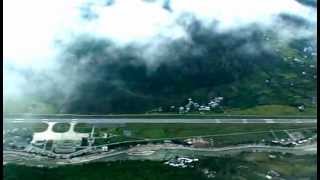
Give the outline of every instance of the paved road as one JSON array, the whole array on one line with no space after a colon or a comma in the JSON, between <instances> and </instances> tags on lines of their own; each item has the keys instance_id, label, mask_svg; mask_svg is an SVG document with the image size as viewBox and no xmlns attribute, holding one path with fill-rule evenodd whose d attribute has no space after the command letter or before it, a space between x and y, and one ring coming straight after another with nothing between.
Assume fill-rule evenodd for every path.
<instances>
[{"instance_id":1,"label":"paved road","mask_svg":"<svg viewBox=\"0 0 320 180\"><path fill-rule=\"evenodd\" d=\"M148 145L149 149L144 146L138 147L137 152L142 152L147 149L153 151L158 151L162 149L167 150L168 154L172 149L175 154L178 150L182 155L187 153L181 151L188 150L192 154L196 152L201 155L210 156L218 156L224 154L229 154L238 153L244 151L274 152L279 152L292 153L298 155L313 154L317 154L317 144L312 144L310 145L305 145L300 147L296 147L292 148L288 147L268 146L264 145L243 145L231 147L214 148L210 149L206 148L194 148L178 146L174 147L167 147L163 145ZM59 165L74 164L87 163L91 161L95 161L101 159L107 162L107 158L111 158L123 155L128 153L129 156L134 157L132 156L138 157L142 159L146 158L150 160L150 158L154 154L142 156L140 155L137 156L130 153L130 149L127 150L119 151L104 152L100 154L95 154L77 157L70 159L60 159L59 162L55 160L40 156L30 154L25 152L9 151L3 151L3 157L5 162L18 162L22 160L29 165L35 163L38 165L44 165L48 166L53 165ZM159 160L163 160L159 155L153 156ZM125 156L124 158L129 158Z\"/></svg>"},{"instance_id":2,"label":"paved road","mask_svg":"<svg viewBox=\"0 0 320 180\"><path fill-rule=\"evenodd\" d=\"M317 123L317 119L257 119L231 119L233 118L227 119L175 119L171 119L159 118L155 119L149 118L151 119L139 118L83 118L79 119L61 118L40 119L38 118L23 119L15 118L4 118L5 123L6 122L19 123L25 123L48 122L57 122L62 123L66 122L89 123L121 123L119 124L126 123Z\"/></svg>"}]
</instances>

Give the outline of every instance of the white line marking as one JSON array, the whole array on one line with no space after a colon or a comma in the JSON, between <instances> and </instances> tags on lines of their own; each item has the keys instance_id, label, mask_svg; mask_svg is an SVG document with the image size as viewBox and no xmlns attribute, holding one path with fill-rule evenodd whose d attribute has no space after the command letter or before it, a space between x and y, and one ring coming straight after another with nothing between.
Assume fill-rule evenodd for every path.
<instances>
[{"instance_id":1,"label":"white line marking","mask_svg":"<svg viewBox=\"0 0 320 180\"><path fill-rule=\"evenodd\" d=\"M42 122L48 122L50 120L46 119L42 119Z\"/></svg>"},{"instance_id":2,"label":"white line marking","mask_svg":"<svg viewBox=\"0 0 320 180\"><path fill-rule=\"evenodd\" d=\"M14 123L21 123L23 121L11 121Z\"/></svg>"},{"instance_id":3,"label":"white line marking","mask_svg":"<svg viewBox=\"0 0 320 180\"><path fill-rule=\"evenodd\" d=\"M216 123L220 123L222 122L218 119L216 119Z\"/></svg>"},{"instance_id":4,"label":"white line marking","mask_svg":"<svg viewBox=\"0 0 320 180\"><path fill-rule=\"evenodd\" d=\"M263 119L267 122L265 123L274 123L274 120L270 119Z\"/></svg>"},{"instance_id":5,"label":"white line marking","mask_svg":"<svg viewBox=\"0 0 320 180\"><path fill-rule=\"evenodd\" d=\"M242 119L243 123L248 123L247 119Z\"/></svg>"}]
</instances>

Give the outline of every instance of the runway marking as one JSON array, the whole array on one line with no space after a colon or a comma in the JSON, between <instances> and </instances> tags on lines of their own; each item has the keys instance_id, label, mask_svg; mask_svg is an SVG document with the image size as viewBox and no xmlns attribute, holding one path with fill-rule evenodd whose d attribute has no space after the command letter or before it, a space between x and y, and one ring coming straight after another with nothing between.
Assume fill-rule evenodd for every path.
<instances>
[{"instance_id":1,"label":"runway marking","mask_svg":"<svg viewBox=\"0 0 320 180\"><path fill-rule=\"evenodd\" d=\"M247 119L242 119L243 123L248 123Z\"/></svg>"},{"instance_id":2,"label":"runway marking","mask_svg":"<svg viewBox=\"0 0 320 180\"><path fill-rule=\"evenodd\" d=\"M42 119L41 123L42 122L49 122L49 119Z\"/></svg>"},{"instance_id":3,"label":"runway marking","mask_svg":"<svg viewBox=\"0 0 320 180\"><path fill-rule=\"evenodd\" d=\"M216 123L220 123L222 122L218 119L216 119Z\"/></svg>"},{"instance_id":4,"label":"runway marking","mask_svg":"<svg viewBox=\"0 0 320 180\"><path fill-rule=\"evenodd\" d=\"M301 120L297 119L296 122L297 123L303 123Z\"/></svg>"},{"instance_id":5,"label":"runway marking","mask_svg":"<svg viewBox=\"0 0 320 180\"><path fill-rule=\"evenodd\" d=\"M20 123L24 121L15 121L15 120L11 122L16 123Z\"/></svg>"},{"instance_id":6,"label":"runway marking","mask_svg":"<svg viewBox=\"0 0 320 180\"><path fill-rule=\"evenodd\" d=\"M274 123L274 120L270 119L263 119L267 122L265 123Z\"/></svg>"}]
</instances>

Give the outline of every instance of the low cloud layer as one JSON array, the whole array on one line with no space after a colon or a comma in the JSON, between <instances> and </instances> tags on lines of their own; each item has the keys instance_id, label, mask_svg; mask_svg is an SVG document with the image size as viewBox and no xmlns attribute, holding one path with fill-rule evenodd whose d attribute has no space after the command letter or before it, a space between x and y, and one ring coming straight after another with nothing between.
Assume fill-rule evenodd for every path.
<instances>
[{"instance_id":1,"label":"low cloud layer","mask_svg":"<svg viewBox=\"0 0 320 180\"><path fill-rule=\"evenodd\" d=\"M92 48L92 53L78 59L69 50L82 41L84 37L109 42L113 46L107 46L102 49L108 57L102 58L111 61L121 61L123 50L134 49L134 56L140 58L140 63L145 63L153 72L161 62L172 63L187 51L196 54L204 54L207 49L196 46L190 33L195 27L194 23L197 22L201 24L199 31L203 29L214 34L232 33L250 26L265 29L273 29L279 37L287 41L294 39L315 37L316 33L316 11L315 7L306 6L294 0L244 0L240 1L228 0L112 0L105 1L83 0L56 0L52 1L46 0L31 0L27 1L9 0L4 0L4 90L5 96L15 96L23 94L23 88L27 83L25 74L20 72L29 70L35 73L45 73L48 79L45 84L29 84L30 89L40 86L50 87L50 83L56 82L58 86L66 88L65 92L70 94L79 77L63 77L60 72L64 65L61 61L76 60L80 67L95 58L99 61ZM279 15L291 15L307 23L302 28L298 28L294 25L290 26L282 22ZM245 36L251 32L231 34L238 37ZM251 48L243 48L250 49L249 53L256 52ZM69 67L70 71L78 67ZM244 47L251 47L247 43ZM171 47L176 47L179 52Z\"/></svg>"}]
</instances>

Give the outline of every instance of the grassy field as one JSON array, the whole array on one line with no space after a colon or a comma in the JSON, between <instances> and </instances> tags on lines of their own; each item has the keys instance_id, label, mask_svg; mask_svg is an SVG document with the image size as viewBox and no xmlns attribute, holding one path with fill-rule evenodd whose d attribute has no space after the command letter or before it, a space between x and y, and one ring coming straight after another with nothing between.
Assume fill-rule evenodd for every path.
<instances>
[{"instance_id":1,"label":"grassy field","mask_svg":"<svg viewBox=\"0 0 320 180\"><path fill-rule=\"evenodd\" d=\"M308 115L315 115L317 114L317 110L315 106L307 107L306 106L305 111L301 112L295 107L283 105L260 105L262 106L257 106L252 108L242 109L227 109L224 113L224 114L237 115L253 115L266 116L281 115L286 116L284 115L290 116L295 115L299 116Z\"/></svg>"},{"instance_id":2,"label":"grassy field","mask_svg":"<svg viewBox=\"0 0 320 180\"><path fill-rule=\"evenodd\" d=\"M274 138L270 132L264 132L266 133L262 133L244 134L235 135L221 136L216 136L205 138L206 139L210 142L210 140L213 140L213 146L216 147L222 147L239 145L244 144L253 144L262 143L262 141L270 141L274 140Z\"/></svg>"},{"instance_id":3,"label":"grassy field","mask_svg":"<svg viewBox=\"0 0 320 180\"><path fill-rule=\"evenodd\" d=\"M91 132L91 131L93 127L93 126L92 124L84 123L78 123L80 124L76 124L75 127L74 131L76 132L83 133L87 133Z\"/></svg>"},{"instance_id":4,"label":"grassy field","mask_svg":"<svg viewBox=\"0 0 320 180\"><path fill-rule=\"evenodd\" d=\"M130 132L132 137L141 138L164 138L179 137L194 136L211 135L215 135L233 133L240 133L262 131L278 130L289 129L314 127L314 124L256 124L252 123L248 124L237 123L223 124L189 124L185 123L181 124L177 123L163 124L155 124L131 123L121 127L114 126L112 127L99 127L99 125L96 125L95 130L96 134L106 133L110 133L118 135L123 135L125 131ZM86 133L91 132L92 124L79 123L75 127L75 132L84 132ZM279 134L284 132L277 132L277 135L281 136L283 135Z\"/></svg>"},{"instance_id":5,"label":"grassy field","mask_svg":"<svg viewBox=\"0 0 320 180\"><path fill-rule=\"evenodd\" d=\"M156 139L183 139L195 136L204 136L205 139L214 141L214 146L219 147L242 144L262 143L264 141L268 141L290 137L282 130L290 129L294 131L305 133L309 137L315 134L317 129L313 124L128 124L121 126L114 125L109 127L100 124L95 126L95 136L103 136L104 133L115 135L115 137L108 138L108 140L102 139L98 139L94 144L99 145L109 143L139 140L144 140L148 141ZM80 124L75 126L78 132L90 132L92 127L90 124ZM157 140L156 142L161 142Z\"/></svg>"},{"instance_id":6,"label":"grassy field","mask_svg":"<svg viewBox=\"0 0 320 180\"><path fill-rule=\"evenodd\" d=\"M133 136L137 137L150 138L157 138L180 137L191 136L212 135L235 133L247 132L266 131L274 130L293 129L298 128L309 127L313 128L315 124L129 124L125 127L121 129L123 129L131 131Z\"/></svg>"},{"instance_id":7,"label":"grassy field","mask_svg":"<svg viewBox=\"0 0 320 180\"><path fill-rule=\"evenodd\" d=\"M277 131L273 133L275 134L275 135L278 139L282 139L289 138L288 134L286 132L282 131Z\"/></svg>"},{"instance_id":8,"label":"grassy field","mask_svg":"<svg viewBox=\"0 0 320 180\"><path fill-rule=\"evenodd\" d=\"M70 124L68 123L58 123L54 124L52 131L53 130L55 132L64 133L62 132L67 132L69 129L70 128Z\"/></svg>"}]
</instances>

